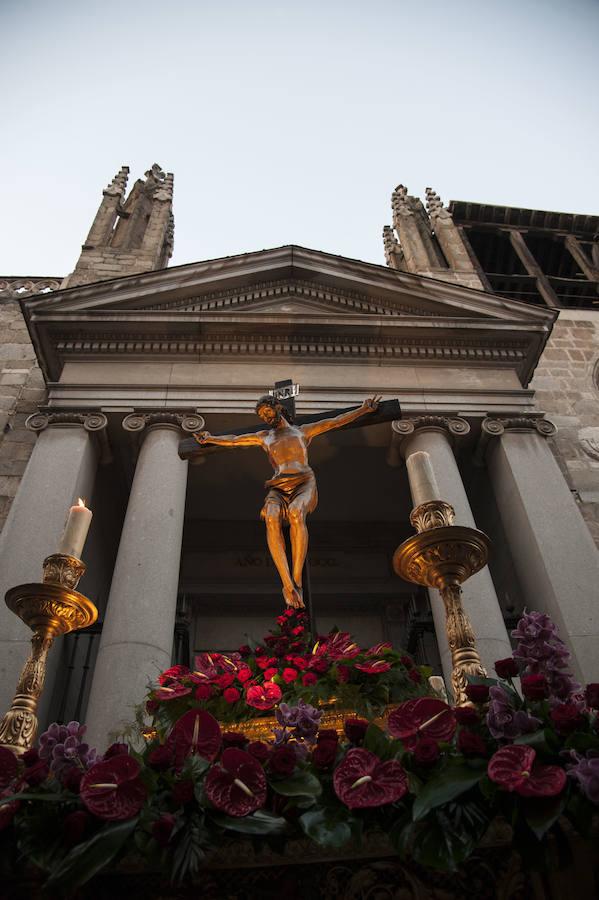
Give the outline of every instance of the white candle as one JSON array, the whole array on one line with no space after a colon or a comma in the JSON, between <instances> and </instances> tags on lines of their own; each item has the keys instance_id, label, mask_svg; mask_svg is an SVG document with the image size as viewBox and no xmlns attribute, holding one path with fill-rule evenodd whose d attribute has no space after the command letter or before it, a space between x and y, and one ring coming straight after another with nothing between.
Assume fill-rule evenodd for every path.
<instances>
[{"instance_id":1,"label":"white candle","mask_svg":"<svg viewBox=\"0 0 599 900\"><path fill-rule=\"evenodd\" d=\"M417 451L408 456L406 462L410 486L414 507L429 501L442 499L431 462L429 454L423 451Z\"/></svg>"},{"instance_id":2,"label":"white candle","mask_svg":"<svg viewBox=\"0 0 599 900\"><path fill-rule=\"evenodd\" d=\"M78 504L71 507L69 513L63 534L60 541L57 552L60 554L67 555L80 559L91 522L92 516L92 512L85 505L83 500L79 499Z\"/></svg>"}]
</instances>

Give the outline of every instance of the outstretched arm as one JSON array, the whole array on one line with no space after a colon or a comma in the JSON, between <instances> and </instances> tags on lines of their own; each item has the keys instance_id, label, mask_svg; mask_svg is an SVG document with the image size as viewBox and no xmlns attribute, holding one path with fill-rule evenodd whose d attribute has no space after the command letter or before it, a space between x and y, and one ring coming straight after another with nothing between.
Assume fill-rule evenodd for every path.
<instances>
[{"instance_id":1,"label":"outstretched arm","mask_svg":"<svg viewBox=\"0 0 599 900\"><path fill-rule=\"evenodd\" d=\"M355 409L337 416L301 426L302 431L308 440L326 432L340 428L364 416L372 413L376 411L381 399L379 395L364 401L360 406Z\"/></svg>"},{"instance_id":2,"label":"outstretched arm","mask_svg":"<svg viewBox=\"0 0 599 900\"><path fill-rule=\"evenodd\" d=\"M267 431L263 431L241 435L222 435L216 436L212 435L207 431L203 431L192 435L199 445L205 445L210 444L225 447L238 447L261 446L265 435Z\"/></svg>"}]
</instances>

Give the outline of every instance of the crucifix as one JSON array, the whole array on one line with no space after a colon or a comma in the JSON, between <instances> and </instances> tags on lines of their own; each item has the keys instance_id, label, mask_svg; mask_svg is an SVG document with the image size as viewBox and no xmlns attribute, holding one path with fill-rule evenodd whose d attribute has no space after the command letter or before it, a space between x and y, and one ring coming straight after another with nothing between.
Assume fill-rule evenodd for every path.
<instances>
[{"instance_id":1,"label":"crucifix","mask_svg":"<svg viewBox=\"0 0 599 900\"><path fill-rule=\"evenodd\" d=\"M274 471L273 477L266 482L267 493L260 517L265 521L268 548L280 577L285 601L290 608L304 608L302 578L308 545L307 516L317 507L318 499L315 475L308 462L308 447L315 437L330 431L357 425L369 425L401 418L401 410L398 400L382 401L377 395L364 401L360 406L298 418L295 417L295 398L300 388L290 380L275 383L274 389L257 400L256 413L267 427L252 431L240 431L218 436L203 431L179 442L179 456L185 460L200 456L205 445L230 448L258 446L266 452ZM291 549L291 566L287 556L283 528L284 524L289 526Z\"/></svg>"}]
</instances>

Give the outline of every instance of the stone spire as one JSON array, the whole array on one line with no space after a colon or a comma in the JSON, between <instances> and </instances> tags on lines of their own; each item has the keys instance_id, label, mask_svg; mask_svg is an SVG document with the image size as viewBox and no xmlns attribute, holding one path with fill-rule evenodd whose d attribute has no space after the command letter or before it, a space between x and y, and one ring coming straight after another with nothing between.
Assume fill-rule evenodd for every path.
<instances>
[{"instance_id":1,"label":"stone spire","mask_svg":"<svg viewBox=\"0 0 599 900\"><path fill-rule=\"evenodd\" d=\"M482 289L482 284L479 279L476 270L465 243L462 232L456 227L449 209L445 208L439 195L428 186L425 190L426 196L426 204L432 227L450 269L457 273L472 286ZM479 283L476 284L470 283L473 278Z\"/></svg>"},{"instance_id":2,"label":"stone spire","mask_svg":"<svg viewBox=\"0 0 599 900\"><path fill-rule=\"evenodd\" d=\"M385 225L383 228L383 242L386 262L389 267L401 270L404 268L404 259L402 250L391 226Z\"/></svg>"},{"instance_id":3,"label":"stone spire","mask_svg":"<svg viewBox=\"0 0 599 900\"><path fill-rule=\"evenodd\" d=\"M102 200L74 271L62 284L63 288L164 268L172 255L174 242L174 221L172 207L174 178L172 173L164 173L158 164L154 164L145 174L145 179L138 179L125 200L129 168L124 165L103 192Z\"/></svg>"}]
</instances>

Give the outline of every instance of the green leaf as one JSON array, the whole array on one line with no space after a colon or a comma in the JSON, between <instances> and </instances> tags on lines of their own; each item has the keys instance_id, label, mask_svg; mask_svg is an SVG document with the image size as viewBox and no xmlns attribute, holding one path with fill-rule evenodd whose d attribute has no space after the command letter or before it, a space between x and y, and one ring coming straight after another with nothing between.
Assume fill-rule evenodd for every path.
<instances>
[{"instance_id":1,"label":"green leaf","mask_svg":"<svg viewBox=\"0 0 599 900\"><path fill-rule=\"evenodd\" d=\"M274 815L264 810L258 810L251 815L243 817L233 817L217 811L211 811L210 816L216 824L228 830L251 835L264 835L281 834L285 832L287 824L285 819Z\"/></svg>"},{"instance_id":2,"label":"green leaf","mask_svg":"<svg viewBox=\"0 0 599 900\"><path fill-rule=\"evenodd\" d=\"M565 748L569 749L571 748L581 753L586 753L588 749L599 750L599 738L591 734L580 732L576 732L569 736L565 743Z\"/></svg>"},{"instance_id":3,"label":"green leaf","mask_svg":"<svg viewBox=\"0 0 599 900\"><path fill-rule=\"evenodd\" d=\"M524 745L532 747L535 751L546 752L550 752L547 744L545 732L543 729L532 733L521 735L514 739L514 743L517 744Z\"/></svg>"},{"instance_id":4,"label":"green leaf","mask_svg":"<svg viewBox=\"0 0 599 900\"><path fill-rule=\"evenodd\" d=\"M299 820L302 829L307 836L323 847L340 848L347 844L351 839L351 828L347 821L332 821L328 818L325 810L320 809L306 811Z\"/></svg>"},{"instance_id":5,"label":"green leaf","mask_svg":"<svg viewBox=\"0 0 599 900\"><path fill-rule=\"evenodd\" d=\"M420 864L437 870L454 871L467 859L479 843L489 825L489 816L487 811L479 802L471 801L467 803L450 803L442 809L437 809L427 821L415 825L417 830L413 835L411 850L414 860Z\"/></svg>"},{"instance_id":6,"label":"green leaf","mask_svg":"<svg viewBox=\"0 0 599 900\"><path fill-rule=\"evenodd\" d=\"M89 840L74 847L52 872L46 883L46 887L57 888L67 888L71 890L81 886L111 862L132 834L138 822L138 817L126 821L107 824Z\"/></svg>"},{"instance_id":7,"label":"green leaf","mask_svg":"<svg viewBox=\"0 0 599 900\"><path fill-rule=\"evenodd\" d=\"M466 677L469 684L485 685L489 686L494 686L498 684L498 680L496 678L492 678L467 674Z\"/></svg>"},{"instance_id":8,"label":"green leaf","mask_svg":"<svg viewBox=\"0 0 599 900\"><path fill-rule=\"evenodd\" d=\"M390 742L382 730L374 724L370 724L366 730L363 742L363 747L377 755L383 760L389 758L390 752Z\"/></svg>"},{"instance_id":9,"label":"green leaf","mask_svg":"<svg viewBox=\"0 0 599 900\"><path fill-rule=\"evenodd\" d=\"M467 764L460 762L447 764L441 771L425 784L415 800L413 808L413 820L418 821L425 817L429 811L449 802L462 794L479 782L486 772L486 762L482 760Z\"/></svg>"},{"instance_id":10,"label":"green leaf","mask_svg":"<svg viewBox=\"0 0 599 900\"><path fill-rule=\"evenodd\" d=\"M291 797L298 797L296 796L316 798L322 793L322 786L319 780L312 774L308 772L299 772L294 775L286 779L278 781L273 781L269 784L275 792L284 796Z\"/></svg>"}]
</instances>

